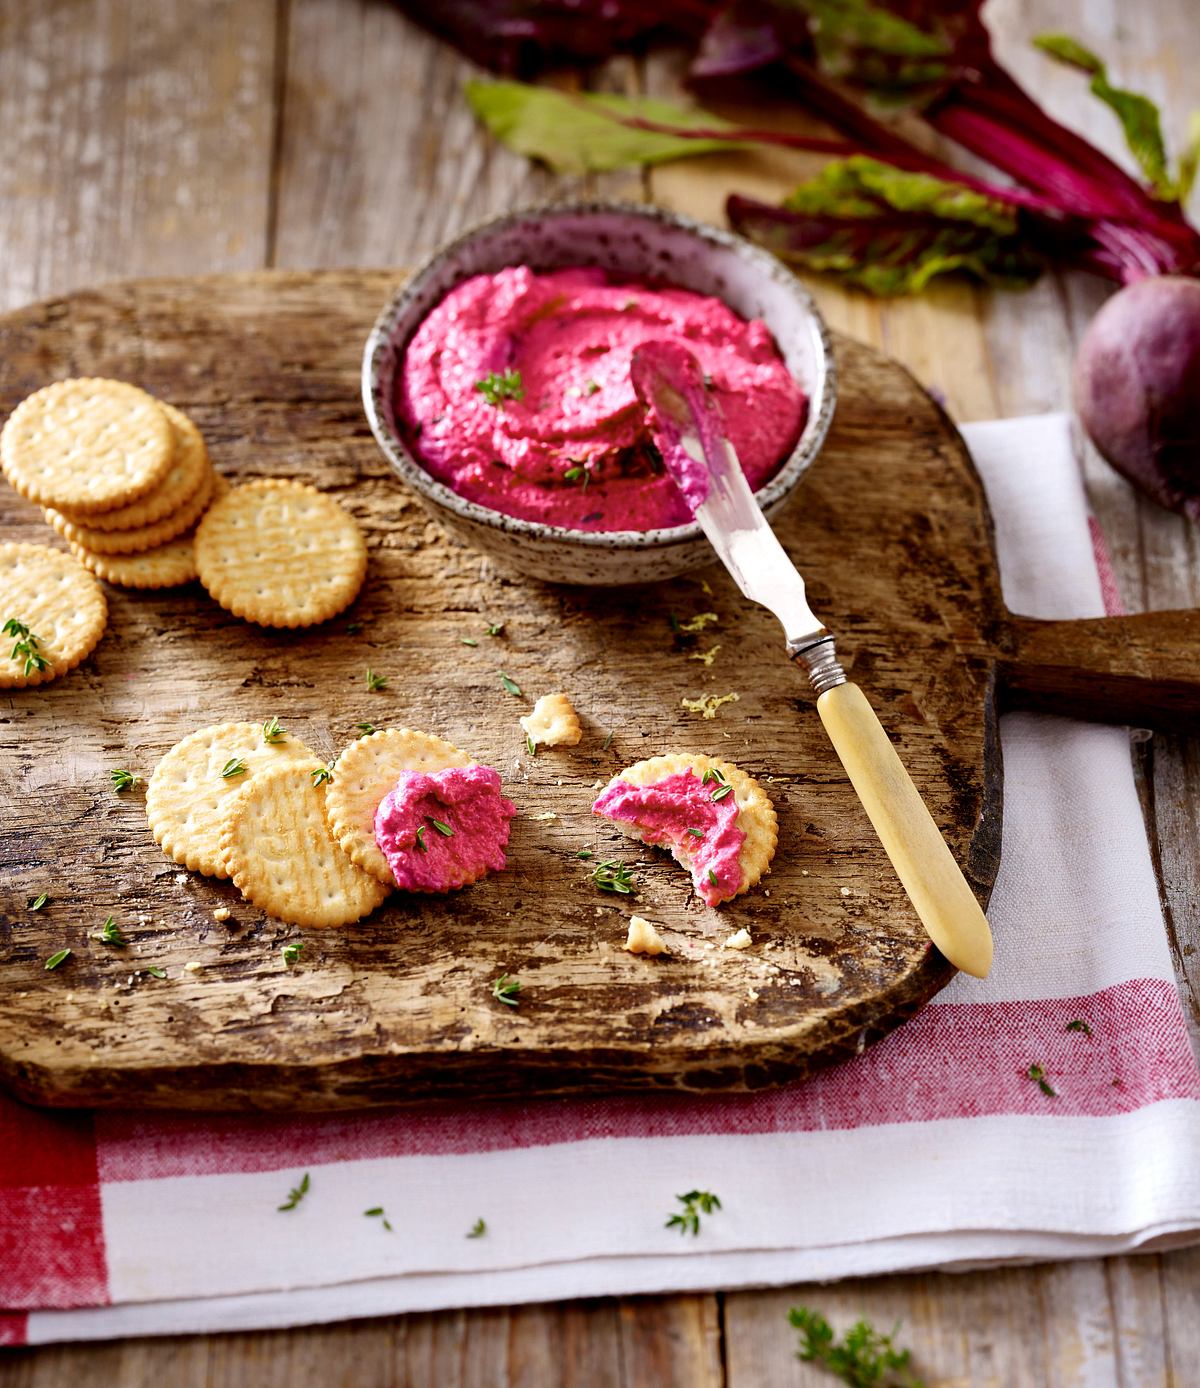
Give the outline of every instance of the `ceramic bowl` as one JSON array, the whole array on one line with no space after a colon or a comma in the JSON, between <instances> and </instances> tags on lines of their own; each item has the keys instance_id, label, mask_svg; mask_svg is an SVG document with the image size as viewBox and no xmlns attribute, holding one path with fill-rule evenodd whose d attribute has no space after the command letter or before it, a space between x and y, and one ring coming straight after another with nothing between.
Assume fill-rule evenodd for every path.
<instances>
[{"instance_id":1,"label":"ceramic bowl","mask_svg":"<svg viewBox=\"0 0 1200 1388\"><path fill-rule=\"evenodd\" d=\"M779 260L736 235L648 205L577 203L517 211L486 222L441 248L422 264L384 306L367 340L363 365L363 396L370 427L388 462L436 520L501 566L553 583L611 586L653 582L714 562L711 548L696 523L644 531L582 531L513 517L463 498L426 471L407 445L394 408L395 381L407 345L422 320L456 285L473 276L524 263L537 272L582 265L602 268L626 280L662 282L721 299L741 317L762 319L771 331L787 366L810 400L806 425L791 455L756 495L769 518L783 507L816 456L828 430L835 403L835 371L827 328L809 294Z\"/></svg>"}]
</instances>

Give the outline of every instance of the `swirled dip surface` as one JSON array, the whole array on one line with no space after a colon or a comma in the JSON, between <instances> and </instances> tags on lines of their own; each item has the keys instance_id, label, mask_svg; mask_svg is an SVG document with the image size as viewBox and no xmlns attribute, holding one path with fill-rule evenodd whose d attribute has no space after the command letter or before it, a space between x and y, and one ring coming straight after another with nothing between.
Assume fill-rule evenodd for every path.
<instances>
[{"instance_id":1,"label":"swirled dip surface","mask_svg":"<svg viewBox=\"0 0 1200 1388\"><path fill-rule=\"evenodd\" d=\"M585 530L644 530L687 523L692 513L661 463L630 377L630 354L648 340L678 341L697 357L752 490L764 484L790 452L804 424L808 404L762 322L742 320L718 299L682 290L611 282L601 270L578 268L539 274L523 266L469 279L454 289L423 321L407 348L397 387L397 413L411 446L429 472L467 499L520 518Z\"/></svg>"},{"instance_id":2,"label":"swirled dip surface","mask_svg":"<svg viewBox=\"0 0 1200 1388\"><path fill-rule=\"evenodd\" d=\"M743 883L739 855L746 835L737 827L738 809L733 793L714 801L712 784L707 785L691 771L668 776L650 785L641 785L616 779L595 801L592 812L616 822L634 826L644 842L667 848L691 870L696 891L711 906L735 896Z\"/></svg>"},{"instance_id":3,"label":"swirled dip surface","mask_svg":"<svg viewBox=\"0 0 1200 1388\"><path fill-rule=\"evenodd\" d=\"M476 881L490 871L498 871L506 866L505 848L516 806L502 795L500 777L494 769L478 764L426 773L402 771L395 787L386 795L375 813L375 839L402 890L433 893L449 891Z\"/></svg>"}]
</instances>

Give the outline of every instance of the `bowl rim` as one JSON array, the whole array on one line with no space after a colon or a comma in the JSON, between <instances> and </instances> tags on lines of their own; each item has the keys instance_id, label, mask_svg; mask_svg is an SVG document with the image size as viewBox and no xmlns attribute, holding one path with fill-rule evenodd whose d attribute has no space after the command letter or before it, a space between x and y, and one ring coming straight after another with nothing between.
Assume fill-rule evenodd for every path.
<instances>
[{"instance_id":1,"label":"bowl rim","mask_svg":"<svg viewBox=\"0 0 1200 1388\"><path fill-rule=\"evenodd\" d=\"M754 495L764 510L775 508L792 491L816 458L829 431L837 399L837 371L829 329L811 293L780 259L736 233L653 204L601 199L567 199L523 206L488 218L469 227L425 256L395 289L377 315L364 347L361 377L362 400L372 434L394 471L421 495L463 519L509 535L523 535L536 540L552 540L590 549L658 550L703 539L703 531L697 522L648 530L588 531L517 517L464 498L425 469L386 421L378 360L392 346L394 322L421 282L443 261L485 233L509 229L525 221L559 215L624 215L664 223L707 243L721 247L749 261L801 301L815 335L823 370L816 416L810 418L794 451Z\"/></svg>"}]
</instances>

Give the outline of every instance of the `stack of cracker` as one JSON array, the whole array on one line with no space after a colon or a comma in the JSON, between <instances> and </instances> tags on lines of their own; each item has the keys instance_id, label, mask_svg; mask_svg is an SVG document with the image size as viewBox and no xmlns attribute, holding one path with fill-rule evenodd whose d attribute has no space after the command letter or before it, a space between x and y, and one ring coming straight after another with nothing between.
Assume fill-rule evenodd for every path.
<instances>
[{"instance_id":1,"label":"stack of cracker","mask_svg":"<svg viewBox=\"0 0 1200 1388\"><path fill-rule=\"evenodd\" d=\"M307 927L337 927L363 918L381 904L397 884L374 839L375 810L403 771L429 771L471 764L467 755L443 739L409 729L389 729L354 741L329 768L300 740L272 720L263 725L235 722L206 727L186 737L163 756L147 783L146 808L150 829L159 845L177 863L206 875L232 880L247 901L281 920Z\"/></svg>"},{"instance_id":2,"label":"stack of cracker","mask_svg":"<svg viewBox=\"0 0 1200 1388\"><path fill-rule=\"evenodd\" d=\"M128 383L97 378L77 378L57 382L28 397L11 415L0 435L0 466L17 492L43 507L45 517L88 570L115 584L136 588L172 587L197 577L192 539L196 525L212 502L230 488L213 470L201 432L185 414Z\"/></svg>"}]
</instances>

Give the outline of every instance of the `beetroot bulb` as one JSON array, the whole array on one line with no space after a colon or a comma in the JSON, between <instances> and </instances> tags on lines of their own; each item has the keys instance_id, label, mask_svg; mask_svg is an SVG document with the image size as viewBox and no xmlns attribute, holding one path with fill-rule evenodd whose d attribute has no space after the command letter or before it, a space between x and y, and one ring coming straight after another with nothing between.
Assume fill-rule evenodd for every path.
<instances>
[{"instance_id":1,"label":"beetroot bulb","mask_svg":"<svg viewBox=\"0 0 1200 1388\"><path fill-rule=\"evenodd\" d=\"M1171 275L1142 279L1122 289L1101 308L1084 335L1074 366L1074 397L1081 422L1100 453L1134 485L1161 504L1200 522L1200 280Z\"/></svg>"}]
</instances>

